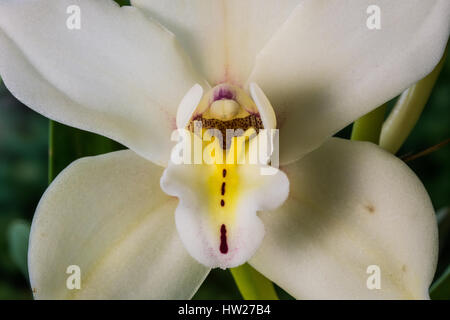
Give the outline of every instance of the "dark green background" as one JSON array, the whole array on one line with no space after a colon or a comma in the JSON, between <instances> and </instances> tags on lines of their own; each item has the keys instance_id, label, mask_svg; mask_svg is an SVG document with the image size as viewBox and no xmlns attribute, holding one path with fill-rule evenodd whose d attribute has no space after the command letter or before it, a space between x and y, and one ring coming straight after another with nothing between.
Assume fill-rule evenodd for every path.
<instances>
[{"instance_id":1,"label":"dark green background","mask_svg":"<svg viewBox=\"0 0 450 320\"><path fill-rule=\"evenodd\" d=\"M48 176L49 120L29 109L16 100L0 82L0 299L30 299L31 294L23 265L24 255L17 257L17 252L22 252L20 238L25 226L30 223L37 204L47 186ZM398 154L402 155L421 151L450 137L450 62L447 61L439 78L437 84L418 124ZM407 163L421 179L429 193L436 210L444 210L449 204L450 180L450 147L447 145L438 151L419 159ZM228 271L214 270L197 294L195 298L208 299L216 299L241 298ZM437 274L441 274L450 262L450 249L448 243L449 221L441 226L441 250ZM349 138L350 128L346 128L338 135ZM67 147L80 148L75 138ZM63 161L54 166L65 167ZM86 150L93 154L94 150Z\"/></svg>"}]
</instances>

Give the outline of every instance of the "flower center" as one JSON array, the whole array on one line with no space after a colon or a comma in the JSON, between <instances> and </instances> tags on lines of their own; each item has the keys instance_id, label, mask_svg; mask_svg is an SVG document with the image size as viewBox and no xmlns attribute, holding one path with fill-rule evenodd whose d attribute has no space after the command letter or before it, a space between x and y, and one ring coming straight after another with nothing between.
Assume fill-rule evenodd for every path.
<instances>
[{"instance_id":1,"label":"flower center","mask_svg":"<svg viewBox=\"0 0 450 320\"><path fill-rule=\"evenodd\" d=\"M264 122L260 110L252 99L245 91L238 87L230 84L220 84L209 90L205 95L201 96L202 90L191 89L183 100L181 104L178 112L184 114L184 120L182 125L187 129L194 133L199 127L201 132L211 129L211 135L221 139L223 149L229 149L232 137L242 136L248 129L253 128L257 135L260 130L265 128ZM274 116L271 106L265 107L262 111L271 111ZM185 110L180 110L183 106ZM258 102L262 99L256 99ZM189 110L192 110L188 116ZM220 132L219 137L217 132ZM262 93L258 87L259 92ZM187 100L190 104L188 106Z\"/></svg>"}]
</instances>

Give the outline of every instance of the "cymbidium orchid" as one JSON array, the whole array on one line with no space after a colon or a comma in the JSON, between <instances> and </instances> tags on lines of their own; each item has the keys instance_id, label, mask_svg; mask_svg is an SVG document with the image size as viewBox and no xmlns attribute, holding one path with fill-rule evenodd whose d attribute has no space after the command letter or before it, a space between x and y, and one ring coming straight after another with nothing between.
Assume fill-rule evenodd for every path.
<instances>
[{"instance_id":1,"label":"cymbidium orchid","mask_svg":"<svg viewBox=\"0 0 450 320\"><path fill-rule=\"evenodd\" d=\"M131 0L132 7L120 7L111 0L0 0L0 74L9 90L26 105L53 120L112 138L130 149L78 160L61 173L42 196L33 221L29 249L29 278L36 298L191 298L213 267L232 268L247 262L296 298L427 298L437 259L437 230L433 207L421 182L401 160L371 143L331 138L337 131L392 98L428 74L441 58L449 35L450 2L446 0L325 0L170 0ZM257 163L176 163L173 158L173 130L185 128L196 142L195 122L203 124L202 135L208 129L279 130L279 169L270 157ZM67 290L66 268L77 264L83 272L81 290ZM232 149L236 158L247 156L246 148L235 147L239 136L215 145L227 158ZM381 11L381 29L370 30L366 24L368 6L377 5ZM368 267L375 264L381 271L381 288L370 290L366 285ZM80 29L67 29L67 7L77 4L81 13ZM258 138L253 135L246 143L251 144Z\"/></svg>"}]
</instances>

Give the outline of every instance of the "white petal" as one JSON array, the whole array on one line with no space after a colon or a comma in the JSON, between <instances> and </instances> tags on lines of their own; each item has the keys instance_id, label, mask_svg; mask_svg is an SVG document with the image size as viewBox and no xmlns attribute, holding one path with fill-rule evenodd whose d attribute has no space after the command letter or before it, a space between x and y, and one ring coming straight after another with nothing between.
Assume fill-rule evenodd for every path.
<instances>
[{"instance_id":1,"label":"white petal","mask_svg":"<svg viewBox=\"0 0 450 320\"><path fill-rule=\"evenodd\" d=\"M165 164L169 157L171 147L170 134L176 127L176 110L184 94L196 83L207 85L194 72L188 58L182 51L172 34L147 18L137 8L119 6L112 1L94 1L80 0L75 2L81 10L81 29L70 30L65 23L72 16L65 11L74 1L68 0L39 0L35 1L2 1L0 5L0 74L9 90L20 100L28 106L50 118L69 125L104 135L120 142L157 164Z\"/></svg>"},{"instance_id":2,"label":"white petal","mask_svg":"<svg viewBox=\"0 0 450 320\"><path fill-rule=\"evenodd\" d=\"M250 83L249 87L252 99L253 99L258 109L263 125L265 129L276 129L276 116L272 106L270 102L267 97L261 89L256 83Z\"/></svg>"},{"instance_id":3,"label":"white petal","mask_svg":"<svg viewBox=\"0 0 450 320\"><path fill-rule=\"evenodd\" d=\"M181 239L189 253L202 264L211 267L231 268L243 264L252 256L259 246L264 235L264 227L256 213L261 210L271 210L281 205L286 198L289 191L289 182L282 171L267 166L247 164L175 164L170 162L161 179L161 187L167 194L178 197L180 201L175 214L176 225ZM263 175L262 171L272 169L272 175Z\"/></svg>"},{"instance_id":4,"label":"white petal","mask_svg":"<svg viewBox=\"0 0 450 320\"><path fill-rule=\"evenodd\" d=\"M177 125L177 128L184 129L188 124L203 95L203 88L199 84L195 84L186 94L181 101L178 108L177 113L176 121Z\"/></svg>"},{"instance_id":5,"label":"white petal","mask_svg":"<svg viewBox=\"0 0 450 320\"><path fill-rule=\"evenodd\" d=\"M266 235L260 248L249 263L298 299L392 299L427 298L429 286L432 280L437 260L437 226L433 208L425 189L413 172L399 159L370 143L332 139L321 147L301 160L283 168L291 183L290 196L283 206L276 211L260 213L261 219L266 227ZM367 268L372 265L380 266L381 289L369 290L366 285L367 279L374 273L366 274Z\"/></svg>"},{"instance_id":6,"label":"white petal","mask_svg":"<svg viewBox=\"0 0 450 320\"><path fill-rule=\"evenodd\" d=\"M175 0L168 1L154 0L131 0L133 5L143 9L150 16L159 21L170 30L175 33L192 58L194 63L202 72L213 86L224 81L237 85L243 85L251 72L255 56L267 42L273 34L286 19L293 9L302 0L287 0L283 1L275 0Z\"/></svg>"},{"instance_id":7,"label":"white petal","mask_svg":"<svg viewBox=\"0 0 450 320\"><path fill-rule=\"evenodd\" d=\"M131 151L122 151L91 158L84 158L73 163L58 176L45 193L37 209L32 226L28 259L31 284L36 298L43 299L187 299L193 295L206 276L209 270L192 259L183 246L176 232L173 213L176 206L176 200L165 195L159 188L159 178L162 173L162 168L148 162ZM81 289L68 290L66 286L67 279L70 275L65 272L70 265L78 265L81 270Z\"/></svg>"},{"instance_id":8,"label":"white petal","mask_svg":"<svg viewBox=\"0 0 450 320\"><path fill-rule=\"evenodd\" d=\"M392 98L430 72L440 59L448 39L450 18L450 0L357 0L307 0L302 2L259 54L249 82L256 82L264 91L274 107L280 131L280 160L285 163L291 162L317 147L326 139L356 119ZM381 29L370 30L365 23L374 13L365 11L372 5L377 5L381 11Z\"/></svg>"}]
</instances>

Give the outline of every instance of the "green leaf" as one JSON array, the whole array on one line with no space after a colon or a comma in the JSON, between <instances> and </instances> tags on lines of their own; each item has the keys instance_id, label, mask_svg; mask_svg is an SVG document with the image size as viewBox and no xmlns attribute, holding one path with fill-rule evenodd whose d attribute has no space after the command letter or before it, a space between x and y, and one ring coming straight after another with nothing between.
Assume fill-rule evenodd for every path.
<instances>
[{"instance_id":1,"label":"green leaf","mask_svg":"<svg viewBox=\"0 0 450 320\"><path fill-rule=\"evenodd\" d=\"M49 183L66 167L72 162L77 159L88 156L93 156L119 150L124 149L119 143L99 135L69 127L54 121L50 121L49 134Z\"/></svg>"},{"instance_id":2,"label":"green leaf","mask_svg":"<svg viewBox=\"0 0 450 320\"><path fill-rule=\"evenodd\" d=\"M379 143L380 134L382 126L384 121L387 103L370 112L354 122L351 136L351 140L364 141L368 141L377 144Z\"/></svg>"},{"instance_id":3,"label":"green leaf","mask_svg":"<svg viewBox=\"0 0 450 320\"><path fill-rule=\"evenodd\" d=\"M121 6L128 6L130 5L130 1L128 0L115 0L115 2L119 4Z\"/></svg>"},{"instance_id":4,"label":"green leaf","mask_svg":"<svg viewBox=\"0 0 450 320\"><path fill-rule=\"evenodd\" d=\"M9 252L11 259L16 265L20 270L24 276L28 279L27 256L29 235L30 231L30 225L28 222L21 220L14 220L9 226L7 232L8 246Z\"/></svg>"},{"instance_id":5,"label":"green leaf","mask_svg":"<svg viewBox=\"0 0 450 320\"><path fill-rule=\"evenodd\" d=\"M403 92L401 96L396 103L382 127L379 145L384 149L394 154L399 150L412 131L418 121L435 85L439 75L445 63L448 47L439 63L435 67L433 71L424 78Z\"/></svg>"},{"instance_id":6,"label":"green leaf","mask_svg":"<svg viewBox=\"0 0 450 320\"><path fill-rule=\"evenodd\" d=\"M431 286L430 291L430 298L434 300L449 300L450 298L450 265L449 265L439 279Z\"/></svg>"},{"instance_id":7,"label":"green leaf","mask_svg":"<svg viewBox=\"0 0 450 320\"><path fill-rule=\"evenodd\" d=\"M272 282L257 271L248 264L244 264L238 267L229 269L231 272L239 290L245 300L278 300L278 297Z\"/></svg>"},{"instance_id":8,"label":"green leaf","mask_svg":"<svg viewBox=\"0 0 450 320\"><path fill-rule=\"evenodd\" d=\"M441 254L443 250L447 245L450 237L450 208L448 207L444 207L437 211L436 215L438 223L439 233L439 248Z\"/></svg>"}]
</instances>

